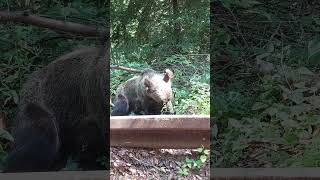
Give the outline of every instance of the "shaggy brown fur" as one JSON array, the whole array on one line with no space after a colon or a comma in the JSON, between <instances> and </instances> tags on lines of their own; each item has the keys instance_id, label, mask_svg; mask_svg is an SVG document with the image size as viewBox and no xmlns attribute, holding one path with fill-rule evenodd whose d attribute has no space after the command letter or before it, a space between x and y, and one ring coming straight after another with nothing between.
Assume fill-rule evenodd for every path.
<instances>
[{"instance_id":1,"label":"shaggy brown fur","mask_svg":"<svg viewBox=\"0 0 320 180\"><path fill-rule=\"evenodd\" d=\"M117 95L121 94L125 96L128 100L128 110L127 112L119 115L127 115L131 112L138 114L152 115L161 114L163 108L166 107L168 112L172 114L174 113L172 102L171 102L173 97L171 85L171 81L173 77L173 73L167 68L163 74L156 73L153 69L145 69L141 74L134 77L119 86L117 90Z\"/></svg>"},{"instance_id":2,"label":"shaggy brown fur","mask_svg":"<svg viewBox=\"0 0 320 180\"><path fill-rule=\"evenodd\" d=\"M80 159L80 167L84 169L105 169L97 164L96 160L97 156L106 155L108 147L106 147L107 137L107 131L106 120L108 116L107 109L107 97L109 78L107 59L108 55L106 48L85 47L74 51L59 58L43 68L33 73L23 86L17 116L16 116L12 133L15 139L14 149L9 155L4 171L5 172L46 171L57 170L65 167L69 155L77 155Z\"/></svg>"}]
</instances>

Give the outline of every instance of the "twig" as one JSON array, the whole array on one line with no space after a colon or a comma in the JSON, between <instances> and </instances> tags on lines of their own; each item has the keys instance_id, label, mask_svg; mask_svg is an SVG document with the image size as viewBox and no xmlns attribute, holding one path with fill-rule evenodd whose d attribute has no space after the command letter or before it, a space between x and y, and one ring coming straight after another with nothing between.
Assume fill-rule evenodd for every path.
<instances>
[{"instance_id":1,"label":"twig","mask_svg":"<svg viewBox=\"0 0 320 180\"><path fill-rule=\"evenodd\" d=\"M110 65L110 68L115 69L128 71L129 72L140 73L143 71L135 69L134 68L130 68L118 65Z\"/></svg>"},{"instance_id":2,"label":"twig","mask_svg":"<svg viewBox=\"0 0 320 180\"><path fill-rule=\"evenodd\" d=\"M241 31L239 23L237 18L234 14L230 8L227 8L230 13L232 16L236 24L237 29L240 34L240 35L242 38L243 42L244 42L246 47L248 47L248 44L246 39L243 35L242 31Z\"/></svg>"}]
</instances>

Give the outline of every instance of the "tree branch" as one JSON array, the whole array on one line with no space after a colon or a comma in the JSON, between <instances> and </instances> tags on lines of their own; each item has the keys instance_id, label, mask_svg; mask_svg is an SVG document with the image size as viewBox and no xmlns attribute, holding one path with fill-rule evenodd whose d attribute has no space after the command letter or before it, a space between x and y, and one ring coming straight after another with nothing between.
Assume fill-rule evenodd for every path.
<instances>
[{"instance_id":1,"label":"tree branch","mask_svg":"<svg viewBox=\"0 0 320 180\"><path fill-rule=\"evenodd\" d=\"M103 39L107 39L109 31L106 29L102 27L94 27L71 22L69 22L47 18L31 15L26 11L9 12L7 11L0 11L0 22L19 22L33 25L46 28L53 29L66 32L75 33L87 36L95 36L99 37Z\"/></svg>"},{"instance_id":2,"label":"tree branch","mask_svg":"<svg viewBox=\"0 0 320 180\"><path fill-rule=\"evenodd\" d=\"M114 69L123 70L130 72L136 73L140 73L143 71L135 69L122 66L118 65L110 65L110 68Z\"/></svg>"}]
</instances>

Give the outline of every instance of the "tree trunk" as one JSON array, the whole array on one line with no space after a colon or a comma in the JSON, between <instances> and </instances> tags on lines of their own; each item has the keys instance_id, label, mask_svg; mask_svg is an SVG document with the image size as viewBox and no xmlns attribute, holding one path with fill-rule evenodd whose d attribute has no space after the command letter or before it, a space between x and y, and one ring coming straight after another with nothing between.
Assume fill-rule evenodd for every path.
<instances>
[{"instance_id":1,"label":"tree trunk","mask_svg":"<svg viewBox=\"0 0 320 180\"><path fill-rule=\"evenodd\" d=\"M173 17L174 24L173 22L174 26L174 30L173 34L175 38L175 49L174 47L175 52L179 53L180 51L181 53L181 49L179 45L180 44L181 36L181 29L179 21L178 23L179 9L178 4L178 0L173 0L171 1L172 5L172 9L174 18Z\"/></svg>"},{"instance_id":2,"label":"tree trunk","mask_svg":"<svg viewBox=\"0 0 320 180\"><path fill-rule=\"evenodd\" d=\"M148 0L147 2L146 0L146 4L143 8L141 15L139 19L139 22L136 34L137 38L138 39L143 41L147 41L149 38L149 34L150 34L147 30L148 23L150 19L150 15L152 8L152 7L154 4L154 0Z\"/></svg>"}]
</instances>

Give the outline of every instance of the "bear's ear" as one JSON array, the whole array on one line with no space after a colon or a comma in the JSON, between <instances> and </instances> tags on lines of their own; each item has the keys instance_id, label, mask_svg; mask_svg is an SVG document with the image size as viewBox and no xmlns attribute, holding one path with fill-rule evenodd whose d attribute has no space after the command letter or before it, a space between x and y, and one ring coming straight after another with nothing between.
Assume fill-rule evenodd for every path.
<instances>
[{"instance_id":1,"label":"bear's ear","mask_svg":"<svg viewBox=\"0 0 320 180\"><path fill-rule=\"evenodd\" d=\"M171 70L167 69L166 69L164 73L164 78L162 79L166 82L170 82L168 81L171 80L173 77L173 72Z\"/></svg>"},{"instance_id":2,"label":"bear's ear","mask_svg":"<svg viewBox=\"0 0 320 180\"><path fill-rule=\"evenodd\" d=\"M48 113L44 108L37 104L33 103L28 103L25 107L23 111L24 111L24 113L28 118L33 119L39 119L46 118L50 117L49 111Z\"/></svg>"},{"instance_id":3,"label":"bear's ear","mask_svg":"<svg viewBox=\"0 0 320 180\"><path fill-rule=\"evenodd\" d=\"M154 74L155 72L153 69L147 68L145 69L141 72L141 74L142 76L147 75Z\"/></svg>"},{"instance_id":4,"label":"bear's ear","mask_svg":"<svg viewBox=\"0 0 320 180\"><path fill-rule=\"evenodd\" d=\"M127 99L127 97L123 94L119 93L117 96L117 98L122 99Z\"/></svg>"}]
</instances>

